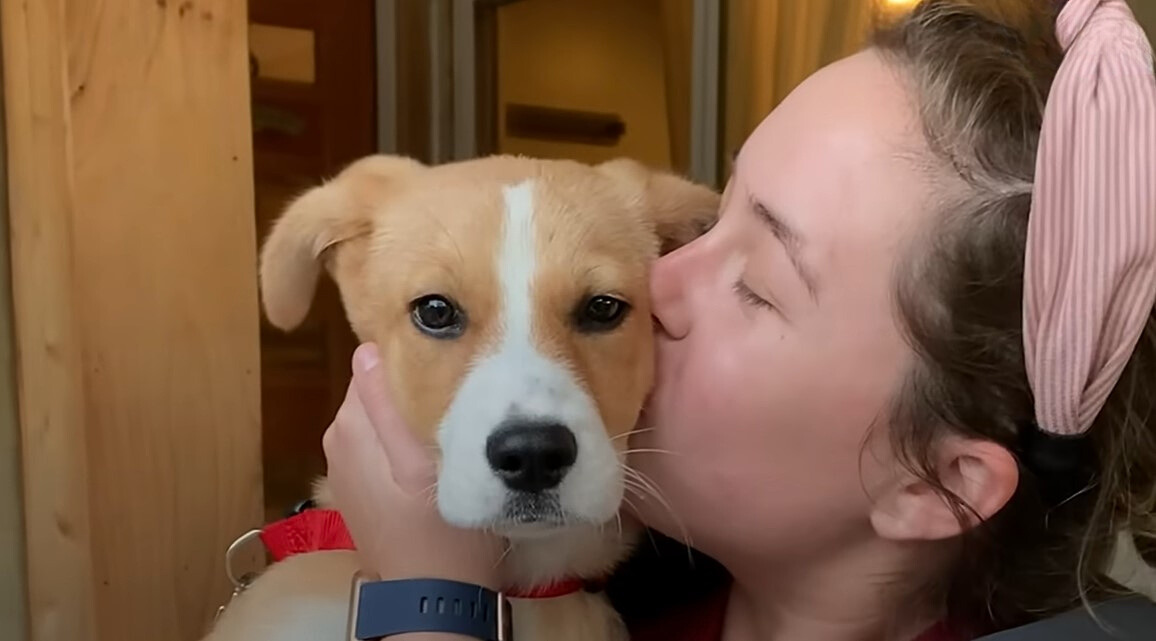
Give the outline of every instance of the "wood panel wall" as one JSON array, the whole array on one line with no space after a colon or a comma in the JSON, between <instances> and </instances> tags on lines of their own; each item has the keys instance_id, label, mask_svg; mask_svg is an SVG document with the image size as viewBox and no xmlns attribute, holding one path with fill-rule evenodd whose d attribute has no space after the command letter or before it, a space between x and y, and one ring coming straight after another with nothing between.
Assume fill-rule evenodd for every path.
<instances>
[{"instance_id":1,"label":"wood panel wall","mask_svg":"<svg viewBox=\"0 0 1156 641\"><path fill-rule=\"evenodd\" d=\"M30 637L36 641L125 641L197 638L229 591L222 569L223 551L236 535L261 521L257 292L245 2L226 0L0 0L8 141L9 210L25 507Z\"/></svg>"}]
</instances>

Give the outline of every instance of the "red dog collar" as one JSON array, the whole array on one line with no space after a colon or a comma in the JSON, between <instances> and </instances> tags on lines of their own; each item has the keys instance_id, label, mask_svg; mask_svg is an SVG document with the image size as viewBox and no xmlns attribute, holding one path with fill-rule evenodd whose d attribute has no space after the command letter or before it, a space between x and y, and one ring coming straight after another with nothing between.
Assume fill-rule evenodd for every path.
<instances>
[{"instance_id":1,"label":"red dog collar","mask_svg":"<svg viewBox=\"0 0 1156 641\"><path fill-rule=\"evenodd\" d=\"M592 592L597 592L602 590L605 585L601 582L596 582L575 578L556 582L523 590L515 587L504 591L510 598L529 599L549 599L568 595L583 591Z\"/></svg>"},{"instance_id":2,"label":"red dog collar","mask_svg":"<svg viewBox=\"0 0 1156 641\"><path fill-rule=\"evenodd\" d=\"M296 554L319 551L340 550L354 550L355 546L341 515L336 510L314 509L306 509L291 517L269 524L261 530L260 538L275 562Z\"/></svg>"},{"instance_id":3,"label":"red dog collar","mask_svg":"<svg viewBox=\"0 0 1156 641\"><path fill-rule=\"evenodd\" d=\"M337 550L356 550L351 537L339 511L326 509L306 509L293 516L267 525L260 532L260 538L275 563L294 555L311 552ZM585 590L593 592L602 589L602 584L578 579L570 579L525 589L512 589L504 591L510 598L533 599L544 599L564 596Z\"/></svg>"}]
</instances>

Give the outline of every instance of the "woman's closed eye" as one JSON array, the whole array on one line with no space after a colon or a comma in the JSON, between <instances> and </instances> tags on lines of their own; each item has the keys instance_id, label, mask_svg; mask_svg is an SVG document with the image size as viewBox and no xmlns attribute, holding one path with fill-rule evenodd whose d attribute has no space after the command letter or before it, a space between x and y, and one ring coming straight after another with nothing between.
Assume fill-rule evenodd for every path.
<instances>
[{"instance_id":1,"label":"woman's closed eye","mask_svg":"<svg viewBox=\"0 0 1156 641\"><path fill-rule=\"evenodd\" d=\"M778 309L775 305L755 292L740 279L733 284L733 289L743 302L754 307L772 310Z\"/></svg>"}]
</instances>

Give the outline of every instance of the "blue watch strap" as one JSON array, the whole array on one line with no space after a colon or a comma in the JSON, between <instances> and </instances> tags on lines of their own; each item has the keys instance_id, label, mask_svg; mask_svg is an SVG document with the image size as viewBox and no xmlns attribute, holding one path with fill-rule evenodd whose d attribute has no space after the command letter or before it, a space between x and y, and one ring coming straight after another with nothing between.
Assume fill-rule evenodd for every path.
<instances>
[{"instance_id":1,"label":"blue watch strap","mask_svg":"<svg viewBox=\"0 0 1156 641\"><path fill-rule=\"evenodd\" d=\"M404 579L360 583L356 599L355 639L362 641L384 638L399 634L415 632L438 632L453 633L486 641L510 641L508 604L500 594L477 585L441 579Z\"/></svg>"}]
</instances>

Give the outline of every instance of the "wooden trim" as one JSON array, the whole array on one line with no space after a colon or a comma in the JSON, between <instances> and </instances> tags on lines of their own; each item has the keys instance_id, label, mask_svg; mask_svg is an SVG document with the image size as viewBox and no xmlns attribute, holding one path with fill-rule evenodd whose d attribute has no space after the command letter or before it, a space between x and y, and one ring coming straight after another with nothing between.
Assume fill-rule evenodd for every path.
<instances>
[{"instance_id":1,"label":"wooden trim","mask_svg":"<svg viewBox=\"0 0 1156 641\"><path fill-rule=\"evenodd\" d=\"M235 536L261 520L258 322L245 2L214 0L196 2L107 3L96 0L0 0L8 141L8 169L18 387L23 448L30 634L33 641L134 641L199 638L230 589L222 569L223 552Z\"/></svg>"},{"instance_id":2,"label":"wooden trim","mask_svg":"<svg viewBox=\"0 0 1156 641\"><path fill-rule=\"evenodd\" d=\"M254 23L314 30L319 28L321 9L324 5L316 0L249 0L248 19Z\"/></svg>"},{"instance_id":3,"label":"wooden trim","mask_svg":"<svg viewBox=\"0 0 1156 641\"><path fill-rule=\"evenodd\" d=\"M518 138L566 142L591 145L612 146L617 144L626 131L625 123L619 114L594 112L514 103L507 103L504 112L507 135Z\"/></svg>"}]
</instances>

